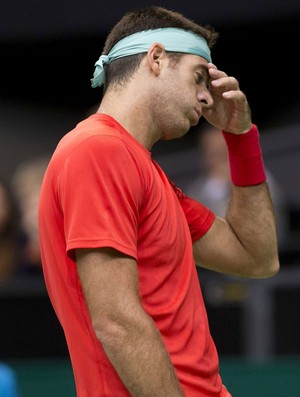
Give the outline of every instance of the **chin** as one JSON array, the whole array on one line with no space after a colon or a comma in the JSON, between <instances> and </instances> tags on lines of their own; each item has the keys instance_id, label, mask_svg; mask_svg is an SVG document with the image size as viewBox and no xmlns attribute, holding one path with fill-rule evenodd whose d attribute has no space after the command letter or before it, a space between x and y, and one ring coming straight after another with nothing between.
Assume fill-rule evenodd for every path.
<instances>
[{"instance_id":1,"label":"chin","mask_svg":"<svg viewBox=\"0 0 300 397\"><path fill-rule=\"evenodd\" d=\"M162 137L161 140L167 141L170 140L179 139L188 133L188 132L190 128L191 127L175 131L170 133L171 132L169 132Z\"/></svg>"},{"instance_id":2,"label":"chin","mask_svg":"<svg viewBox=\"0 0 300 397\"><path fill-rule=\"evenodd\" d=\"M190 127L195 127L197 124L198 126L198 124L200 120L200 118L197 118L190 121Z\"/></svg>"},{"instance_id":3,"label":"chin","mask_svg":"<svg viewBox=\"0 0 300 397\"><path fill-rule=\"evenodd\" d=\"M166 123L163 127L163 132L161 136L161 140L166 141L180 138L187 134L193 124L191 123L196 121L195 118L191 119L191 117L180 117L182 118L177 118L177 123L174 123L174 118L173 118L171 123ZM197 118L197 124L199 120Z\"/></svg>"}]
</instances>

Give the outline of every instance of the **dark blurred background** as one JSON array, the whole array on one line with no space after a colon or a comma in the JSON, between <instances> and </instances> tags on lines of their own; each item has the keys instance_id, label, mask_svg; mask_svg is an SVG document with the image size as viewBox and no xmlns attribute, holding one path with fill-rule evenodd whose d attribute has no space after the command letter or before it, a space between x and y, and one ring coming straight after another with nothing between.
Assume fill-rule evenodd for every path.
<instances>
[{"instance_id":1,"label":"dark blurred background","mask_svg":"<svg viewBox=\"0 0 300 397\"><path fill-rule=\"evenodd\" d=\"M2 172L10 173L18 161L40 150L51 149L59 137L100 101L101 89L91 90L90 81L94 69L93 65L101 53L106 34L125 11L139 6L153 4L148 1L119 1L101 2L93 0L82 1L66 0L45 0L41 1L1 0L0 19L1 87L0 93L1 115L1 143L2 159ZM183 13L198 22L213 25L220 34L219 40L212 53L214 62L222 69L238 78L242 88L247 94L253 113L253 118L262 131L269 127L286 126L299 121L299 86L296 61L299 44L300 1L294 0L268 0L243 2L236 0L226 1L216 0L205 2L183 2L179 1L160 1L159 4ZM31 135L37 138L30 142ZM164 150L169 150L165 144Z\"/></svg>"},{"instance_id":2,"label":"dark blurred background","mask_svg":"<svg viewBox=\"0 0 300 397\"><path fill-rule=\"evenodd\" d=\"M178 11L199 23L212 25L221 35L212 53L214 63L229 74L237 77L250 102L254 122L259 126L266 165L284 192L288 220L287 237L280 249L282 272L273 279L249 282L216 276L209 273L199 273L207 305L213 335L221 356L262 361L274 360L279 357L300 357L300 320L298 310L300 303L300 134L299 57L300 0L266 0L256 1L220 0L183 2L178 0L155 2L145 1L45 0L0 0L0 176L13 192L23 175L20 171L24 165L51 154L59 139L82 119L94 111L101 99L101 90L89 87L95 63L101 53L107 33L125 12L135 8L154 4ZM35 268L0 283L0 360L8 361L18 370L26 396L35 396L28 380L29 373L34 377L35 372L26 372L29 359L68 359L63 333L53 312L44 287L41 273ZM152 153L176 183L185 188L199 171L195 143L199 129L195 128L181 140L158 143ZM29 238L22 229L17 234L22 251ZM21 216L20 197L16 193L18 220ZM40 182L33 180L28 182L32 189ZM224 370L230 380L230 371L227 366ZM278 396L274 389L272 393L263 395ZM41 172L33 168L33 174Z\"/></svg>"},{"instance_id":3,"label":"dark blurred background","mask_svg":"<svg viewBox=\"0 0 300 397\"><path fill-rule=\"evenodd\" d=\"M101 89L91 89L90 82L95 62L101 53L106 34L125 11L139 6L153 4L149 1L119 1L101 2L94 0L81 1L67 0L46 0L40 1L2 0L0 7L0 23L1 85L0 96L1 170L4 175L11 175L18 162L42 151L51 151L59 138L85 115L101 100ZM158 4L183 13L198 22L213 25L220 34L219 40L213 51L213 61L222 69L238 78L242 88L247 94L253 113L253 119L260 127L261 132L271 127L283 127L282 137L285 127L299 122L299 84L297 74L299 64L296 60L299 47L300 2L296 0L228 1L215 0L204 2L183 2L179 1L160 1ZM164 153L191 143L192 133L179 142L173 142L169 145L157 145L155 152Z\"/></svg>"}]
</instances>

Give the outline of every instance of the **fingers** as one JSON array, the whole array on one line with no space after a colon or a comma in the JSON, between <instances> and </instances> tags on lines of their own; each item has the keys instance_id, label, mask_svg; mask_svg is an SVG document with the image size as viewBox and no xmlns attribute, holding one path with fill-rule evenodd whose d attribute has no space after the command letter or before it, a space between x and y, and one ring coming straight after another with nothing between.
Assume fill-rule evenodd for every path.
<instances>
[{"instance_id":1,"label":"fingers","mask_svg":"<svg viewBox=\"0 0 300 397\"><path fill-rule=\"evenodd\" d=\"M230 90L222 93L222 96L227 99L232 99L241 103L244 102L246 103L247 102L245 94L242 91L238 90Z\"/></svg>"},{"instance_id":2,"label":"fingers","mask_svg":"<svg viewBox=\"0 0 300 397\"><path fill-rule=\"evenodd\" d=\"M239 90L239 84L235 77L227 76L225 77L217 77L212 79L211 82L212 87L220 89L224 91L235 90Z\"/></svg>"},{"instance_id":3,"label":"fingers","mask_svg":"<svg viewBox=\"0 0 300 397\"><path fill-rule=\"evenodd\" d=\"M251 111L245 93L242 92L239 87L239 83L236 78L229 76L224 72L220 70L213 63L208 63L208 71L210 78L210 85L209 90L213 100L213 104L207 108L203 108L203 116L212 124L233 133L242 133L249 130L251 126Z\"/></svg>"},{"instance_id":4,"label":"fingers","mask_svg":"<svg viewBox=\"0 0 300 397\"><path fill-rule=\"evenodd\" d=\"M229 76L224 72L217 69L217 68L214 64L210 63L209 62L208 67L209 74L211 78L211 87L219 90L223 93L224 92L230 91L239 90L239 84L236 78Z\"/></svg>"}]
</instances>

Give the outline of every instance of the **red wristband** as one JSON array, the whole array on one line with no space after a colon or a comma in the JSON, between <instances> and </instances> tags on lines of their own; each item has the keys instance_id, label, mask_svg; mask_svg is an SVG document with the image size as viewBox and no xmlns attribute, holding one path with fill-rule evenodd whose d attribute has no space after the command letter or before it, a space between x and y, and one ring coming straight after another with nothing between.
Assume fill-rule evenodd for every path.
<instances>
[{"instance_id":1,"label":"red wristband","mask_svg":"<svg viewBox=\"0 0 300 397\"><path fill-rule=\"evenodd\" d=\"M246 133L239 135L222 131L225 140L227 145L230 168L231 175L231 179L234 185L241 186L248 186L260 184L266 181L266 175L263 162L262 154L259 141L259 133L257 127L253 124L252 128Z\"/></svg>"}]
</instances>

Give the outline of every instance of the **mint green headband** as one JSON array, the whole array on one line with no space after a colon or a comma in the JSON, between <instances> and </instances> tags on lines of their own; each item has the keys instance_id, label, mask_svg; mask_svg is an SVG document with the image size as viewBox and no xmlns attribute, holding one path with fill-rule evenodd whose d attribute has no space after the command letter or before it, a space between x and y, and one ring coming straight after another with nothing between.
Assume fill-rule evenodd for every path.
<instances>
[{"instance_id":1,"label":"mint green headband","mask_svg":"<svg viewBox=\"0 0 300 397\"><path fill-rule=\"evenodd\" d=\"M110 51L108 55L101 55L99 59L95 64L95 69L91 84L93 88L103 85L105 78L104 66L112 62L117 59L128 56L147 52L151 45L157 42L163 44L166 51L172 52L185 53L201 56L209 62L211 62L210 50L205 39L190 31L177 28L162 28L158 29L148 30L135 33L124 38L119 41L115 45Z\"/></svg>"}]
</instances>

